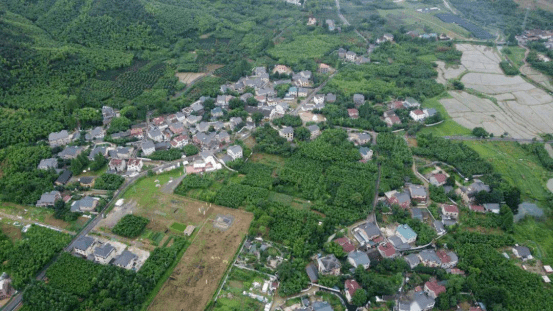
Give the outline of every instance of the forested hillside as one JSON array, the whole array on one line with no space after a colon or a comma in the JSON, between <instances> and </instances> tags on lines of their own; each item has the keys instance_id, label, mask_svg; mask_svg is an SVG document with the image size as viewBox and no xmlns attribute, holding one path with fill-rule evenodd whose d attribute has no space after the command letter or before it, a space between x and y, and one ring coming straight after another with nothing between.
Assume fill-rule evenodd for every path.
<instances>
[{"instance_id":1,"label":"forested hillside","mask_svg":"<svg viewBox=\"0 0 553 312\"><path fill-rule=\"evenodd\" d=\"M121 109L125 116L134 119L144 118L147 108L174 111L186 104L170 98L182 86L174 75L178 67L200 70L207 64L232 64L237 60L257 56L271 43L270 39L283 23L287 23L302 14L296 7L273 1L253 1L232 4L232 10L226 2L197 0L189 1L177 0L142 1L138 0L8 0L0 2L0 64L0 148L20 142L30 143L47 136L50 132L78 126L87 127L101 124L101 116L96 109L106 104Z\"/></svg>"}]
</instances>

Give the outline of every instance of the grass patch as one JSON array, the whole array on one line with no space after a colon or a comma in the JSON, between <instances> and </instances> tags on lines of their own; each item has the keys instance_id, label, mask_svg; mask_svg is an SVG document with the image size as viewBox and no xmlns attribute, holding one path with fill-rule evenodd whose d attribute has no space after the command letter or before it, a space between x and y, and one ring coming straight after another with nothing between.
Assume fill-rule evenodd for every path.
<instances>
[{"instance_id":1,"label":"grass patch","mask_svg":"<svg viewBox=\"0 0 553 312\"><path fill-rule=\"evenodd\" d=\"M521 67L524 63L523 61L525 57L525 49L521 47L515 46L517 47L513 46L512 47L508 47L501 49L502 54L507 58L514 64L517 69Z\"/></svg>"},{"instance_id":2,"label":"grass patch","mask_svg":"<svg viewBox=\"0 0 553 312\"><path fill-rule=\"evenodd\" d=\"M437 110L441 114L445 121L438 125L423 128L420 132L422 134L432 133L438 136L463 135L470 135L471 131L452 120L447 111L439 101L441 99L451 97L447 94L446 96L438 97L431 98L424 101L423 108L433 108Z\"/></svg>"},{"instance_id":3,"label":"grass patch","mask_svg":"<svg viewBox=\"0 0 553 312\"><path fill-rule=\"evenodd\" d=\"M329 51L340 45L340 41L339 37L323 34L317 35L305 35L297 36L291 41L276 45L275 47L267 51L270 56L276 59L281 63L292 65L293 64L298 64L301 59L308 59L321 58Z\"/></svg>"},{"instance_id":4,"label":"grass patch","mask_svg":"<svg viewBox=\"0 0 553 312\"><path fill-rule=\"evenodd\" d=\"M285 194L273 192L271 192L269 196L268 200L272 202L278 202L287 205L291 205L293 201L294 198L291 196Z\"/></svg>"},{"instance_id":5,"label":"grass patch","mask_svg":"<svg viewBox=\"0 0 553 312\"><path fill-rule=\"evenodd\" d=\"M515 232L513 236L517 242L532 249L533 256L541 260L544 265L553 265L553 223L550 219L544 222L537 221L533 218L529 217L515 224Z\"/></svg>"},{"instance_id":6,"label":"grass patch","mask_svg":"<svg viewBox=\"0 0 553 312\"><path fill-rule=\"evenodd\" d=\"M552 177L552 174L546 171L540 164L536 156L525 151L518 143L512 142L465 141L465 143L479 153L479 155L492 164L495 172L500 173L511 185L518 186L521 191L522 199L530 201L537 201L541 207L546 207L547 198L550 193L545 187L548 179Z\"/></svg>"},{"instance_id":7,"label":"grass patch","mask_svg":"<svg viewBox=\"0 0 553 312\"><path fill-rule=\"evenodd\" d=\"M178 222L174 222L170 227L170 229L178 232L182 232L186 229L187 225Z\"/></svg>"}]
</instances>

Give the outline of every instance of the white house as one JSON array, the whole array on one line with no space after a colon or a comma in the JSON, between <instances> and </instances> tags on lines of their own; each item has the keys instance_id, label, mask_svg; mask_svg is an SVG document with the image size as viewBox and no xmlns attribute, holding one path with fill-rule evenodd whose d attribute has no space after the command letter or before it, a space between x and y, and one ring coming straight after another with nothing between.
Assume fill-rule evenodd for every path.
<instances>
[{"instance_id":1,"label":"white house","mask_svg":"<svg viewBox=\"0 0 553 312\"><path fill-rule=\"evenodd\" d=\"M138 172L141 171L141 170L143 166L143 161L140 159L129 159L127 166L127 171L134 171Z\"/></svg>"},{"instance_id":2,"label":"white house","mask_svg":"<svg viewBox=\"0 0 553 312\"><path fill-rule=\"evenodd\" d=\"M115 255L115 249L111 244L107 243L103 245L95 248L94 251L94 258L96 262L103 264L107 264L112 260Z\"/></svg>"},{"instance_id":3,"label":"white house","mask_svg":"<svg viewBox=\"0 0 553 312\"><path fill-rule=\"evenodd\" d=\"M285 138L289 141L292 141L294 136L294 129L291 127L285 127L279 130L279 134L280 136Z\"/></svg>"},{"instance_id":4,"label":"white house","mask_svg":"<svg viewBox=\"0 0 553 312\"><path fill-rule=\"evenodd\" d=\"M239 145L236 145L228 147L227 152L228 155L234 160L238 159L243 157L243 150L241 146Z\"/></svg>"},{"instance_id":5,"label":"white house","mask_svg":"<svg viewBox=\"0 0 553 312\"><path fill-rule=\"evenodd\" d=\"M126 167L126 161L123 159L111 159L108 166L110 170L111 170L119 172L124 171Z\"/></svg>"},{"instance_id":6,"label":"white house","mask_svg":"<svg viewBox=\"0 0 553 312\"><path fill-rule=\"evenodd\" d=\"M324 103L325 99L325 95L323 94L316 94L313 98L314 103L317 105L325 104Z\"/></svg>"},{"instance_id":7,"label":"white house","mask_svg":"<svg viewBox=\"0 0 553 312\"><path fill-rule=\"evenodd\" d=\"M151 141L148 140L148 141L143 142L141 146L142 148L143 154L146 156L150 155L155 152L155 144Z\"/></svg>"},{"instance_id":8,"label":"white house","mask_svg":"<svg viewBox=\"0 0 553 312\"><path fill-rule=\"evenodd\" d=\"M90 253L95 241L92 237L86 236L79 238L73 245L73 251L78 254L86 257L89 253Z\"/></svg>"},{"instance_id":9,"label":"white house","mask_svg":"<svg viewBox=\"0 0 553 312\"><path fill-rule=\"evenodd\" d=\"M410 112L409 115L413 120L417 121L421 121L425 119L426 118L426 114L421 110L419 109L417 109Z\"/></svg>"}]
</instances>

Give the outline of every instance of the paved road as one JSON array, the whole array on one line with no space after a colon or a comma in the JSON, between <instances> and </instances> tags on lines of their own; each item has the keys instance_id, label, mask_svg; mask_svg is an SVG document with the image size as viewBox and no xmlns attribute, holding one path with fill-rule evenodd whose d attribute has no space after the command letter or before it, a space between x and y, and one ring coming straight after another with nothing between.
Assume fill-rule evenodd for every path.
<instances>
[{"instance_id":1,"label":"paved road","mask_svg":"<svg viewBox=\"0 0 553 312\"><path fill-rule=\"evenodd\" d=\"M115 192L113 197L111 201L107 203L97 217L87 224L81 231L70 243L64 250L68 252L71 250L71 247L76 240L87 235L100 221L102 219L101 215L106 212L107 208L117 200L118 195L123 193L133 184L140 178L145 176L149 173L143 172L138 175L125 182L119 190ZM22 292L17 293L9 303L3 307L2 311L12 311L19 307L22 302ZM51 263L55 262L52 261L44 267L36 277L37 280L42 280L45 276L47 270ZM160 169L164 169L174 165L182 160L177 161L169 162L153 169L154 172Z\"/></svg>"}]
</instances>

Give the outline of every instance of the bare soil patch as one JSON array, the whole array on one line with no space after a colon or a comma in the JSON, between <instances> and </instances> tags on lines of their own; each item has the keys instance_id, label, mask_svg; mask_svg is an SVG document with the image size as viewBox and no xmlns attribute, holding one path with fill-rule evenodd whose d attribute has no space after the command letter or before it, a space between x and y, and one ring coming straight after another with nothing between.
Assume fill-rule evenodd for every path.
<instances>
[{"instance_id":1,"label":"bare soil patch","mask_svg":"<svg viewBox=\"0 0 553 312\"><path fill-rule=\"evenodd\" d=\"M204 73L184 72L182 73L176 73L175 76L178 77L179 81L186 84L189 84L197 79L207 75Z\"/></svg>"},{"instance_id":2,"label":"bare soil patch","mask_svg":"<svg viewBox=\"0 0 553 312\"><path fill-rule=\"evenodd\" d=\"M186 210L186 223L198 224L200 228L191 245L186 251L175 269L148 309L150 310L203 310L216 291L222 277L247 231L253 218L252 214L244 211L212 205L186 198L179 197L187 205L182 209ZM217 214L230 215L234 217L232 225L225 231L221 231L213 226L213 220ZM198 212L198 207L207 207L208 209L205 215Z\"/></svg>"}]
</instances>

